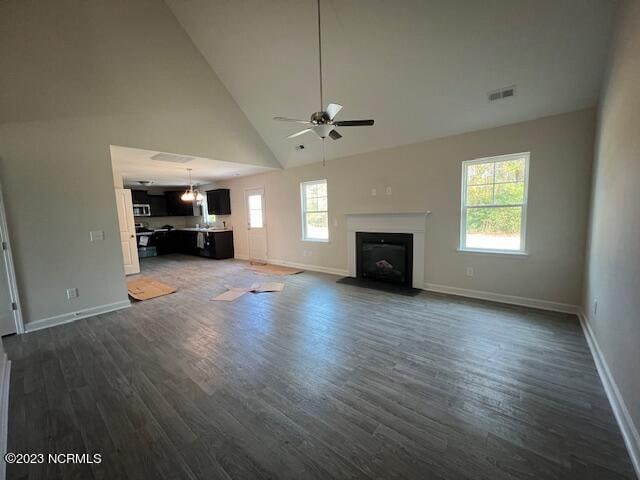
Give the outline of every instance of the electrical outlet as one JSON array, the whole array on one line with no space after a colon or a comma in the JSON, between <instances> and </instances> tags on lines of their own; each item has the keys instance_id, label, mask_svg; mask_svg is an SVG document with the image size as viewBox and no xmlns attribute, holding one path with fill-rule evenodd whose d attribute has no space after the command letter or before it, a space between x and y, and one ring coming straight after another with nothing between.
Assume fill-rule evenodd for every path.
<instances>
[{"instance_id":1,"label":"electrical outlet","mask_svg":"<svg viewBox=\"0 0 640 480\"><path fill-rule=\"evenodd\" d=\"M470 267L466 267L466 275L469 277L473 277L474 275L474 268L469 266Z\"/></svg>"},{"instance_id":2,"label":"electrical outlet","mask_svg":"<svg viewBox=\"0 0 640 480\"><path fill-rule=\"evenodd\" d=\"M388 187L387 185L385 193L389 196L392 195L392 189L389 185Z\"/></svg>"},{"instance_id":3,"label":"electrical outlet","mask_svg":"<svg viewBox=\"0 0 640 480\"><path fill-rule=\"evenodd\" d=\"M336 219L338 218L334 219L333 223L334 225L334 227L338 227L338 219Z\"/></svg>"},{"instance_id":4,"label":"electrical outlet","mask_svg":"<svg viewBox=\"0 0 640 480\"><path fill-rule=\"evenodd\" d=\"M74 287L75 288L68 288L66 291L67 299L70 300L78 297L79 296L78 289Z\"/></svg>"},{"instance_id":5,"label":"electrical outlet","mask_svg":"<svg viewBox=\"0 0 640 480\"><path fill-rule=\"evenodd\" d=\"M104 231L91 231L90 234L90 240L91 242L98 241L103 241L105 237L104 235Z\"/></svg>"}]
</instances>

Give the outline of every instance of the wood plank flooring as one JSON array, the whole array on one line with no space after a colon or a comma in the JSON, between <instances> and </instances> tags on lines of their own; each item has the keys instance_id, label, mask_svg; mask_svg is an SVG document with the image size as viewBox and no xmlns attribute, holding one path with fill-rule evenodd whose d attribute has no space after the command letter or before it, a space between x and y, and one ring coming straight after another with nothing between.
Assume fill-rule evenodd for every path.
<instances>
[{"instance_id":1,"label":"wood plank flooring","mask_svg":"<svg viewBox=\"0 0 640 480\"><path fill-rule=\"evenodd\" d=\"M209 301L228 286L248 286L258 279L270 279L252 272L244 263L174 255L142 260L142 273L179 288L175 294L135 304L132 308L21 336L5 337L5 347L13 364L10 395L9 452L102 453L103 462L91 465L8 465L9 479L334 479L611 479L634 478L626 450L576 317L428 293L411 298L335 283L337 276L309 273L287 277L283 293L248 294L233 303Z\"/></svg>"}]
</instances>

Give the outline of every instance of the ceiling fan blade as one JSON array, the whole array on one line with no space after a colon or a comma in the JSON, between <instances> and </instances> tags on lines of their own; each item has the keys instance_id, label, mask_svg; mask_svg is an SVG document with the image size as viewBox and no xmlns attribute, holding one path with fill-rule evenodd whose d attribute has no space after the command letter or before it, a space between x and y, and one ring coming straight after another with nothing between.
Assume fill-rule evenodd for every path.
<instances>
[{"instance_id":1,"label":"ceiling fan blade","mask_svg":"<svg viewBox=\"0 0 640 480\"><path fill-rule=\"evenodd\" d=\"M338 139L342 138L342 135L334 129L329 132L329 136L334 140L338 140Z\"/></svg>"},{"instance_id":2,"label":"ceiling fan blade","mask_svg":"<svg viewBox=\"0 0 640 480\"><path fill-rule=\"evenodd\" d=\"M294 119L289 118L285 117L273 117L273 120L287 122L291 122L305 124L311 124L311 122L309 121Z\"/></svg>"},{"instance_id":3,"label":"ceiling fan blade","mask_svg":"<svg viewBox=\"0 0 640 480\"><path fill-rule=\"evenodd\" d=\"M304 129L296 133L287 136L288 139L294 138L301 135L311 131L313 130L309 128L306 129Z\"/></svg>"},{"instance_id":4,"label":"ceiling fan blade","mask_svg":"<svg viewBox=\"0 0 640 480\"><path fill-rule=\"evenodd\" d=\"M333 103L331 103L327 105L326 112L331 120L336 116L339 111L343 108L342 105L337 104Z\"/></svg>"},{"instance_id":5,"label":"ceiling fan blade","mask_svg":"<svg viewBox=\"0 0 640 480\"><path fill-rule=\"evenodd\" d=\"M334 122L334 125L339 126L369 126L374 125L374 120L372 119L368 119L370 120L348 120L338 121Z\"/></svg>"}]
</instances>

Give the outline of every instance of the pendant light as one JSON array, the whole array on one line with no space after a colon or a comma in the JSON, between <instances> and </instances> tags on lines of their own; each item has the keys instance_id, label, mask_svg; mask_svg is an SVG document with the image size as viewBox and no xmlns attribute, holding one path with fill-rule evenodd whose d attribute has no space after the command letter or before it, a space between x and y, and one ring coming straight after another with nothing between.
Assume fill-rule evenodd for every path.
<instances>
[{"instance_id":1,"label":"pendant light","mask_svg":"<svg viewBox=\"0 0 640 480\"><path fill-rule=\"evenodd\" d=\"M204 199L204 197L198 190L193 188L192 178L191 177L191 173L192 169L188 169L189 188L181 195L181 200L185 202L192 202L196 201L200 205Z\"/></svg>"}]
</instances>

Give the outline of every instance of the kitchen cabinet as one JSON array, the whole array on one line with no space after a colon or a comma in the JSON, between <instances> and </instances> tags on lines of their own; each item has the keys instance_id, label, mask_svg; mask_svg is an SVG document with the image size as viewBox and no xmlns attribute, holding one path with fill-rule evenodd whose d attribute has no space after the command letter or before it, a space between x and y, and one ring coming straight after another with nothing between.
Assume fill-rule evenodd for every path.
<instances>
[{"instance_id":1,"label":"kitchen cabinet","mask_svg":"<svg viewBox=\"0 0 640 480\"><path fill-rule=\"evenodd\" d=\"M151 216L154 217L162 217L167 216L167 204L164 195L147 195L147 202L150 206Z\"/></svg>"},{"instance_id":2,"label":"kitchen cabinet","mask_svg":"<svg viewBox=\"0 0 640 480\"><path fill-rule=\"evenodd\" d=\"M230 197L230 189L214 189L216 190L206 191L207 197L208 215L227 215L231 214Z\"/></svg>"},{"instance_id":3,"label":"kitchen cabinet","mask_svg":"<svg viewBox=\"0 0 640 480\"><path fill-rule=\"evenodd\" d=\"M164 195L150 195L146 190L132 190L132 199L134 204L145 204L150 206L151 217L158 217L167 216L167 202Z\"/></svg>"},{"instance_id":4,"label":"kitchen cabinet","mask_svg":"<svg viewBox=\"0 0 640 480\"><path fill-rule=\"evenodd\" d=\"M153 233L149 245L155 247L158 255L163 255L171 253L180 253L201 256L209 258L220 259L234 258L233 231L229 230L225 231L215 231L179 230L159 231ZM199 248L197 240L200 232L204 237L204 248Z\"/></svg>"},{"instance_id":5,"label":"kitchen cabinet","mask_svg":"<svg viewBox=\"0 0 640 480\"><path fill-rule=\"evenodd\" d=\"M166 191L164 195L166 202L166 216L194 216L194 211L193 204L189 202L182 201L181 197L184 192L182 191Z\"/></svg>"},{"instance_id":6,"label":"kitchen cabinet","mask_svg":"<svg viewBox=\"0 0 640 480\"><path fill-rule=\"evenodd\" d=\"M209 232L205 233L205 248L198 251L198 255L210 258L223 259L234 258L233 233L232 231L222 231L220 232Z\"/></svg>"},{"instance_id":7,"label":"kitchen cabinet","mask_svg":"<svg viewBox=\"0 0 640 480\"><path fill-rule=\"evenodd\" d=\"M147 200L147 192L143 190L132 190L132 203L137 204L144 204L148 203Z\"/></svg>"}]
</instances>

